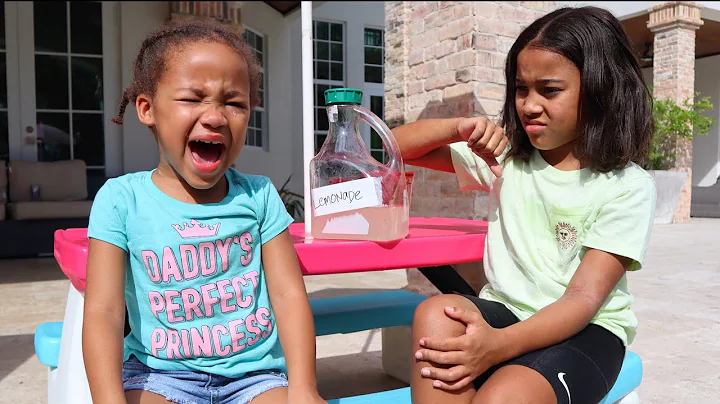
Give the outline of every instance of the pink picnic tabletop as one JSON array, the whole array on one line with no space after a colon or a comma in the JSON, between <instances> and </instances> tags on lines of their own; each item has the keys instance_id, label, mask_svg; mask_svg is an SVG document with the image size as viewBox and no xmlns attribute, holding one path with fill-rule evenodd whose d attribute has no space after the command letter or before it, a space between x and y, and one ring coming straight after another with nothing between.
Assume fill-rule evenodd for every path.
<instances>
[{"instance_id":1,"label":"pink picnic tabletop","mask_svg":"<svg viewBox=\"0 0 720 404\"><path fill-rule=\"evenodd\" d=\"M301 269L304 275L332 274L434 266L479 261L483 259L487 222L483 221L436 217L429 218L419 217L410 217L410 232L406 238L392 242L384 242L310 239L306 238L303 223L292 223L289 229L296 249ZM54 237L55 257L61 269L79 292L84 292L88 244L87 228L72 228L56 231Z\"/></svg>"}]
</instances>

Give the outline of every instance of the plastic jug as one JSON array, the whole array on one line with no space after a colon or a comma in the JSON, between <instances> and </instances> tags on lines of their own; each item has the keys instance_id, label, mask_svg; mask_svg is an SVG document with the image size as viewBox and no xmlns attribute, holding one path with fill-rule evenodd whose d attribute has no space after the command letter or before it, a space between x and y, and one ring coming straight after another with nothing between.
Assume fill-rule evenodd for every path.
<instances>
[{"instance_id":1,"label":"plastic jug","mask_svg":"<svg viewBox=\"0 0 720 404\"><path fill-rule=\"evenodd\" d=\"M404 238L408 235L409 204L403 163L397 143L386 124L369 110L361 106L362 92L358 89L338 88L324 91L330 131L319 152L310 162L310 172L312 236L318 239L330 239L392 241ZM379 135L384 143L389 160L385 165L372 157L358 130L359 120L369 124Z\"/></svg>"}]
</instances>

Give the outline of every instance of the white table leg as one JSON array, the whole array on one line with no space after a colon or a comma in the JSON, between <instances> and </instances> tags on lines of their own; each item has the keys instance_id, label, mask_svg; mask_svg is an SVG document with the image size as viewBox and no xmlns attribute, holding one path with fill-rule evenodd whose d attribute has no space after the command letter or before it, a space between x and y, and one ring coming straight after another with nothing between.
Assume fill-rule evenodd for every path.
<instances>
[{"instance_id":1,"label":"white table leg","mask_svg":"<svg viewBox=\"0 0 720 404\"><path fill-rule=\"evenodd\" d=\"M48 404L92 404L91 397L86 375L82 352L82 333L84 296L71 285L69 289L64 321L58 367L49 372L48 389Z\"/></svg>"}]
</instances>

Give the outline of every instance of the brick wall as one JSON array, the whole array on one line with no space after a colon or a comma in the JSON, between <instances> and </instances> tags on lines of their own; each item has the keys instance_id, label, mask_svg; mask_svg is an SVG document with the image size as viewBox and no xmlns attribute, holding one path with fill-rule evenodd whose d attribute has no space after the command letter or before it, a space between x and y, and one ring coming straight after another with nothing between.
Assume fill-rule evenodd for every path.
<instances>
[{"instance_id":1,"label":"brick wall","mask_svg":"<svg viewBox=\"0 0 720 404\"><path fill-rule=\"evenodd\" d=\"M386 79L385 86L386 104L385 117L391 128L417 119L481 115L498 120L504 99L504 64L506 55L517 36L525 26L555 7L555 2L444 2L433 1L415 2L391 1L386 3ZM412 167L407 169L417 173L413 189L412 216L440 216L476 219L485 219L487 215L487 199L484 193L459 191L454 175Z\"/></svg>"},{"instance_id":2,"label":"brick wall","mask_svg":"<svg viewBox=\"0 0 720 404\"><path fill-rule=\"evenodd\" d=\"M390 128L419 119L482 115L497 121L504 101L504 64L507 53L522 29L541 16L555 8L555 2L501 2L387 1L386 6L385 118ZM416 172L412 195L411 216L438 216L485 220L487 216L487 193L459 191L455 175L408 166L407 170ZM432 287L414 269L408 272L409 288L428 294L433 293ZM477 266L457 269L472 284L480 281Z\"/></svg>"},{"instance_id":3,"label":"brick wall","mask_svg":"<svg viewBox=\"0 0 720 404\"><path fill-rule=\"evenodd\" d=\"M653 82L655 96L662 99L672 99L679 103L688 98L693 99L695 75L695 32L702 24L699 8L692 3L682 2L670 2L653 7L650 11L648 26L654 33ZM692 172L692 141L686 140L677 140L677 153L673 170L686 172L688 175L680 197L673 221L677 223L687 222L690 217L691 208Z\"/></svg>"}]
</instances>

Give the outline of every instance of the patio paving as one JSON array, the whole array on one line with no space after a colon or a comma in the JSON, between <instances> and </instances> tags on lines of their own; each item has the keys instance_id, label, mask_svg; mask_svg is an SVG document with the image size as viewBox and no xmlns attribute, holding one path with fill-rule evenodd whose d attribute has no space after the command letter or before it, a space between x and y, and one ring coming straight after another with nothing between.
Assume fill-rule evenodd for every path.
<instances>
[{"instance_id":1,"label":"patio paving","mask_svg":"<svg viewBox=\"0 0 720 404\"><path fill-rule=\"evenodd\" d=\"M644 270L629 275L630 288L636 297L634 308L640 321L639 333L632 347L644 360L645 375L639 391L643 403L715 403L720 395L720 256L717 249L717 240L720 233L720 219L694 219L688 224L655 226ZM46 403L47 371L34 356L33 333L36 325L42 322L62 320L67 291L69 285L52 258L18 260L0 260L0 295L3 299L0 316L0 403L27 404ZM318 376L321 393L327 398L365 393L399 387L405 384L384 374L381 367L381 341L379 329L352 334L318 337ZM398 270L372 273L307 277L306 282L311 298L316 298L400 288L406 284L405 271Z\"/></svg>"}]
</instances>

